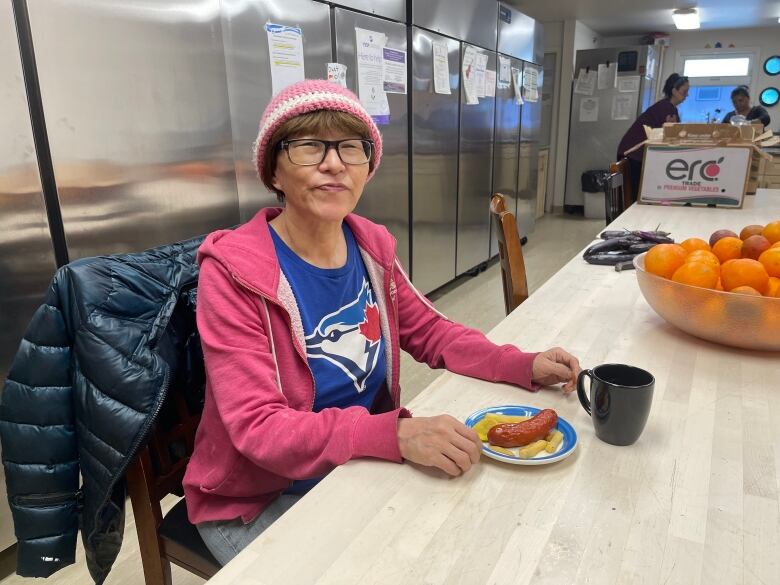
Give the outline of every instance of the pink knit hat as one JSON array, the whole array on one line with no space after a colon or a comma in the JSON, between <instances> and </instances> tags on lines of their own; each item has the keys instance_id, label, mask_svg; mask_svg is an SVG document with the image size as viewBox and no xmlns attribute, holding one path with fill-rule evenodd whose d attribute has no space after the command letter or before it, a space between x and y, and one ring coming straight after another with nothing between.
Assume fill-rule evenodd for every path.
<instances>
[{"instance_id":1,"label":"pink knit hat","mask_svg":"<svg viewBox=\"0 0 780 585\"><path fill-rule=\"evenodd\" d=\"M260 122L259 133L254 145L254 160L258 174L261 178L265 157L272 153L267 153L269 142L275 131L286 121L299 115L319 110L334 110L352 114L366 124L370 137L374 141L373 156L373 167L367 179L372 177L379 165L382 153L382 140L378 128L355 94L335 83L324 80L303 80L290 85L277 94L266 107Z\"/></svg>"}]
</instances>

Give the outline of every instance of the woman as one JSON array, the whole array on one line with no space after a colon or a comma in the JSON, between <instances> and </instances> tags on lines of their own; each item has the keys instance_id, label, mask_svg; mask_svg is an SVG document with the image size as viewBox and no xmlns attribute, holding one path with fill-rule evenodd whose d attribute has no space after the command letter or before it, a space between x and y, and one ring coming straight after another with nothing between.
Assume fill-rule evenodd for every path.
<instances>
[{"instance_id":1,"label":"woman","mask_svg":"<svg viewBox=\"0 0 780 585\"><path fill-rule=\"evenodd\" d=\"M512 345L495 346L482 333L447 320L412 286L395 256L395 241L385 228L352 214L366 184L381 163L382 139L376 126L354 94L328 81L301 81L280 92L265 109L255 147L257 170L264 184L285 203L284 208L266 208L240 228L211 233L199 250L198 322L207 373L205 406L184 483L189 517L218 561L225 564L336 466L355 458L370 457L439 468L453 477L464 473L479 460L481 444L475 432L449 415L415 418L399 405L399 362L401 349L433 367L488 380L512 383L529 389L564 382L566 391L573 389L580 369L576 359L558 347L539 354L524 353Z\"/></svg>"},{"instance_id":2,"label":"woman","mask_svg":"<svg viewBox=\"0 0 780 585\"><path fill-rule=\"evenodd\" d=\"M748 86L740 85L735 88L731 93L731 99L735 109L727 114L723 119L723 123L730 123L733 116L738 115L744 116L747 121L759 120L764 127L769 126L771 121L768 111L760 105L751 107L750 95Z\"/></svg>"},{"instance_id":3,"label":"woman","mask_svg":"<svg viewBox=\"0 0 780 585\"><path fill-rule=\"evenodd\" d=\"M677 108L687 97L689 89L689 79L674 72L667 79L663 88L664 97L649 108L637 118L621 140L617 154L617 161L627 157L630 165L633 200L638 199L644 147L627 154L625 152L648 138L643 127L660 128L665 123L675 123L681 121Z\"/></svg>"}]
</instances>

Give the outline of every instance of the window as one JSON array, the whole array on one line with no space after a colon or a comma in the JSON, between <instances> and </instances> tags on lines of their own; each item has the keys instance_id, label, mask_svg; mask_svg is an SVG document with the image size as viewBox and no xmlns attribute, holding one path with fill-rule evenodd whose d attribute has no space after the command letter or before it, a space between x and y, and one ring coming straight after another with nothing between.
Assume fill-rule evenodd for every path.
<instances>
[{"instance_id":1,"label":"window","mask_svg":"<svg viewBox=\"0 0 780 585\"><path fill-rule=\"evenodd\" d=\"M711 86L691 87L687 99L677 107L682 122L689 123L698 123L721 122L727 113L734 110L730 95L735 86L729 85L727 86ZM691 79L692 85L695 80Z\"/></svg>"},{"instance_id":2,"label":"window","mask_svg":"<svg viewBox=\"0 0 780 585\"><path fill-rule=\"evenodd\" d=\"M735 76L745 76L749 74L750 66L750 57L739 57L737 58L724 58L686 59L684 63L683 74L689 78Z\"/></svg>"},{"instance_id":3,"label":"window","mask_svg":"<svg viewBox=\"0 0 780 585\"><path fill-rule=\"evenodd\" d=\"M751 85L753 80L754 65L758 62L758 49L744 49L740 50L728 49L711 49L707 50L698 50L678 51L675 71L689 77L692 87L707 86L724 86Z\"/></svg>"}]
</instances>

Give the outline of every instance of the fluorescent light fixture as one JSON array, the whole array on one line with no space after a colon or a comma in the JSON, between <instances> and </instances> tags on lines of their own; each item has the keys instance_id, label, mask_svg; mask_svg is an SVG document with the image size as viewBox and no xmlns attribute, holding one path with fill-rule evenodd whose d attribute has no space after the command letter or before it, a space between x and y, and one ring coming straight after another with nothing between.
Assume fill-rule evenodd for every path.
<instances>
[{"instance_id":1,"label":"fluorescent light fixture","mask_svg":"<svg viewBox=\"0 0 780 585\"><path fill-rule=\"evenodd\" d=\"M674 9L672 15L675 25L678 30L688 30L701 28L698 13L696 8L685 8L683 9Z\"/></svg>"}]
</instances>

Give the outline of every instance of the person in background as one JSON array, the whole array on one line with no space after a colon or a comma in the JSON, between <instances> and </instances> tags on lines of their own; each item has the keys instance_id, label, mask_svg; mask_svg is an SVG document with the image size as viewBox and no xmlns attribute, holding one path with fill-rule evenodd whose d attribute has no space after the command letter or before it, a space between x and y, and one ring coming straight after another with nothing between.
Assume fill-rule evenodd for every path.
<instances>
[{"instance_id":1,"label":"person in background","mask_svg":"<svg viewBox=\"0 0 780 585\"><path fill-rule=\"evenodd\" d=\"M644 127L659 128L666 123L674 123L681 122L677 106L687 99L689 88L689 78L673 72L666 80L663 89L664 98L655 103L639 116L624 135L619 145L616 160L628 159L631 173L632 195L634 200L638 199L644 147L627 154L624 152L647 139Z\"/></svg>"},{"instance_id":2,"label":"person in background","mask_svg":"<svg viewBox=\"0 0 780 585\"><path fill-rule=\"evenodd\" d=\"M263 209L242 227L211 233L200 247L197 318L207 377L204 409L183 483L189 517L220 564L229 561L334 468L353 459L367 457L436 468L451 476L461 475L480 459L481 442L475 431L450 415L412 417L400 404L399 363L402 348L420 362L467 376L536 390L542 385L565 384L564 392L574 389L580 369L577 359L560 348L529 354L512 345L495 345L480 332L447 319L412 285L396 256L396 241L386 228L352 213L382 157L382 138L374 122L353 92L330 82L306 80L287 87L273 98L261 119L254 160L260 179L285 205Z\"/></svg>"},{"instance_id":3,"label":"person in background","mask_svg":"<svg viewBox=\"0 0 780 585\"><path fill-rule=\"evenodd\" d=\"M722 121L724 123L730 123L732 119L735 115L739 115L744 116L747 121L760 121L764 127L769 126L771 120L768 111L763 107L759 105L751 107L751 100L748 86L744 85L739 85L731 93L731 99L735 109L727 114Z\"/></svg>"}]
</instances>

